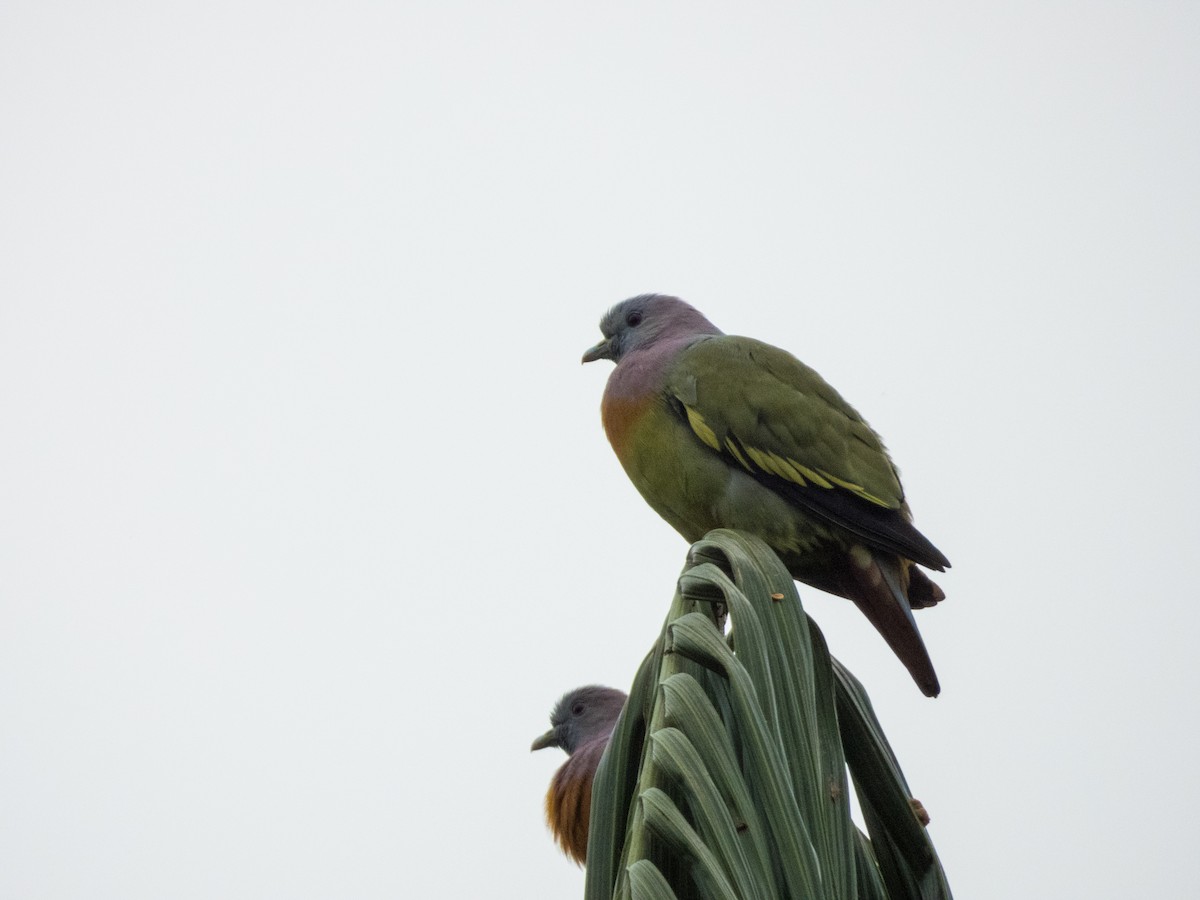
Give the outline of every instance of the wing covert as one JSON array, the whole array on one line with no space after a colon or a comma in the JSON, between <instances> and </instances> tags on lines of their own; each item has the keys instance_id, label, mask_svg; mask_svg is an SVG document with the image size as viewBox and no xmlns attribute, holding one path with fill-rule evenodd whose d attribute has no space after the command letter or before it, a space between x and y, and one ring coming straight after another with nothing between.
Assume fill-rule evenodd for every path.
<instances>
[{"instance_id":1,"label":"wing covert","mask_svg":"<svg viewBox=\"0 0 1200 900\"><path fill-rule=\"evenodd\" d=\"M698 441L802 507L863 537L869 542L939 570L949 563L942 554L910 524L898 475L878 435L820 375L787 352L755 340L737 336L718 336L699 341L680 354L667 379L667 391Z\"/></svg>"}]
</instances>

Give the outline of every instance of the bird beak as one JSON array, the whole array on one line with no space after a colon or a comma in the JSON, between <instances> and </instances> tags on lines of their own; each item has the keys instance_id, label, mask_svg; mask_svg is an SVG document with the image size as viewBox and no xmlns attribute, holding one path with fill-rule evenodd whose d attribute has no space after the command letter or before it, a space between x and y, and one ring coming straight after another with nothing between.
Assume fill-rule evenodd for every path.
<instances>
[{"instance_id":1,"label":"bird beak","mask_svg":"<svg viewBox=\"0 0 1200 900\"><path fill-rule=\"evenodd\" d=\"M553 728L548 731L534 740L531 746L531 752L550 747L555 747L559 746L559 740L555 730Z\"/></svg>"},{"instance_id":2,"label":"bird beak","mask_svg":"<svg viewBox=\"0 0 1200 900\"><path fill-rule=\"evenodd\" d=\"M613 360L613 348L609 339L605 339L587 350L582 357L582 363L586 363L602 359Z\"/></svg>"}]
</instances>

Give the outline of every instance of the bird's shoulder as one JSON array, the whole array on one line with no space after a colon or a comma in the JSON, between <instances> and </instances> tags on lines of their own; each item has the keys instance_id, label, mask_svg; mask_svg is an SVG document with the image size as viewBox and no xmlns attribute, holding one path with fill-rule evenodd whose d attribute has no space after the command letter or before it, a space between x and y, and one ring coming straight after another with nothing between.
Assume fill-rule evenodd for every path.
<instances>
[{"instance_id":1,"label":"bird's shoulder","mask_svg":"<svg viewBox=\"0 0 1200 900\"><path fill-rule=\"evenodd\" d=\"M861 417L819 373L787 351L757 339L735 335L717 335L698 340L686 347L675 358L668 374L672 386L678 389L688 384L704 384L706 394L715 402L728 399L752 406L786 407L804 404L814 408L823 407L849 419L861 421Z\"/></svg>"}]
</instances>

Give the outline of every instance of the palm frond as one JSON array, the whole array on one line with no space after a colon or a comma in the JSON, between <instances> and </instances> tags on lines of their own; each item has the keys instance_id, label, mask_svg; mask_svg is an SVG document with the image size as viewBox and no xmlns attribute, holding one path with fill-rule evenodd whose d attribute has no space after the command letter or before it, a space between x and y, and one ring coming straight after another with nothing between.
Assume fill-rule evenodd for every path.
<instances>
[{"instance_id":1,"label":"palm frond","mask_svg":"<svg viewBox=\"0 0 1200 900\"><path fill-rule=\"evenodd\" d=\"M909 789L861 684L829 654L820 630L805 614L789 572L761 540L743 533L719 529L692 546L661 635L641 666L594 782L585 899L636 898L688 900L773 900L778 897L832 900L951 900L949 887L927 832L913 811ZM852 782L868 829L865 836L851 821L848 791ZM727 637L720 626L726 615L731 625Z\"/></svg>"}]
</instances>

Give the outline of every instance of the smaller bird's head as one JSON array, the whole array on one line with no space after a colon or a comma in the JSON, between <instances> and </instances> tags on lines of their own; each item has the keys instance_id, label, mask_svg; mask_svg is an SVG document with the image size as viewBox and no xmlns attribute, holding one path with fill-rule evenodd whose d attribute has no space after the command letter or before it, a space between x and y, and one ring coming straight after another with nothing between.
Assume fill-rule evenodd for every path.
<instances>
[{"instance_id":1,"label":"smaller bird's head","mask_svg":"<svg viewBox=\"0 0 1200 900\"><path fill-rule=\"evenodd\" d=\"M560 698L551 714L551 729L536 739L531 746L531 751L552 747L560 747L570 755L578 748L599 738L608 738L626 701L626 694L620 690L597 685L589 685L572 690Z\"/></svg>"},{"instance_id":2,"label":"smaller bird's head","mask_svg":"<svg viewBox=\"0 0 1200 900\"><path fill-rule=\"evenodd\" d=\"M703 314L679 298L661 294L643 294L623 301L610 309L601 320L600 326L604 339L586 351L581 360L585 363L601 359L608 359L618 363L628 352L648 348L661 340L722 333Z\"/></svg>"}]
</instances>

